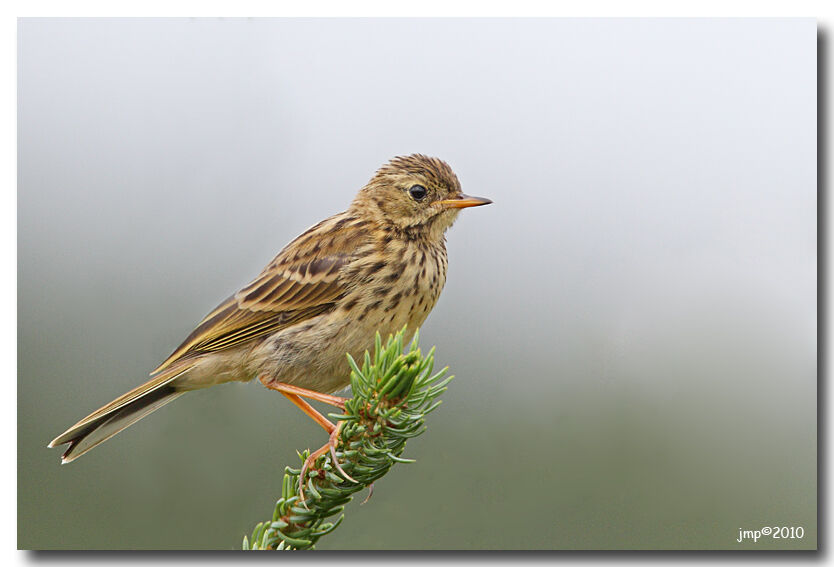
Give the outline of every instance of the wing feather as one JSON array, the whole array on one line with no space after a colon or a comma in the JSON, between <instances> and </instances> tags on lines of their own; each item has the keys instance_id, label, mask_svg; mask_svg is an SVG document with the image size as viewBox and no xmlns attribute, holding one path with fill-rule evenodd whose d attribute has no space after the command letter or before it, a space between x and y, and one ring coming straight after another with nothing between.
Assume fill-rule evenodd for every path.
<instances>
[{"instance_id":1,"label":"wing feather","mask_svg":"<svg viewBox=\"0 0 834 567\"><path fill-rule=\"evenodd\" d=\"M200 322L198 326L185 340L152 374L159 373L181 359L238 346L250 340L261 337L331 310L347 290L345 280L341 277L342 269L356 257L362 242L367 241L360 232L343 230L341 238L333 239L324 247L315 239L311 239L307 233L289 245L249 284L223 302Z\"/></svg>"}]
</instances>

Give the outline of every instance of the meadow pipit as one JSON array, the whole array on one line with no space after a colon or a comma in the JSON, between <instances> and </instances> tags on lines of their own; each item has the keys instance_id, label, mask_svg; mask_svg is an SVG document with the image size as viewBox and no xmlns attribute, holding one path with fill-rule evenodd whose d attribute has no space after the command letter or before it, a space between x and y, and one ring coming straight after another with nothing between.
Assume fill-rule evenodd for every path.
<instances>
[{"instance_id":1,"label":"meadow pipit","mask_svg":"<svg viewBox=\"0 0 834 567\"><path fill-rule=\"evenodd\" d=\"M249 381L256 377L267 387L279 390L331 433L331 444L337 429L307 403L301 396L342 407L342 399L330 394L348 386L350 373L345 358L347 352L357 359L372 347L376 331L385 336L407 326L406 342L431 311L446 281L447 260L444 235L462 208L489 204L491 200L464 195L454 171L443 161L417 154L395 158L380 168L347 209L311 227L285 247L253 281L216 307L152 374L152 379L82 419L50 443L49 447L69 443L61 462L70 462L153 411L186 392L230 381Z\"/></svg>"}]
</instances>

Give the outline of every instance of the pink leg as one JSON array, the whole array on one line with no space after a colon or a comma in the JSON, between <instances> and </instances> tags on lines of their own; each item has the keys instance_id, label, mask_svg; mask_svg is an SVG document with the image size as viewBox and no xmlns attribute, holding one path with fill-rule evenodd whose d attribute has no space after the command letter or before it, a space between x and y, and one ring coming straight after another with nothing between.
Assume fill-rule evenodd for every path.
<instances>
[{"instance_id":1,"label":"pink leg","mask_svg":"<svg viewBox=\"0 0 834 567\"><path fill-rule=\"evenodd\" d=\"M356 482L341 467L336 457L335 448L338 444L342 421L337 427L301 397L305 397L333 405L344 410L344 398L328 395L283 383L276 383L262 377L261 381L266 387L280 392L329 433L328 443L308 456L303 464L299 478L299 499L306 506L303 492L304 480L307 471L315 462L318 458L329 450L334 464L338 471L347 479Z\"/></svg>"}]
</instances>

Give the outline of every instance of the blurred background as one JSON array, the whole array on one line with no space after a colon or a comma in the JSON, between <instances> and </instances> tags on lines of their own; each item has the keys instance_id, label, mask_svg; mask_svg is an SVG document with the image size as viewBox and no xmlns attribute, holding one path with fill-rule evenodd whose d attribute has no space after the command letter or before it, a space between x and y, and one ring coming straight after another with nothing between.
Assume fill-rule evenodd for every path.
<instances>
[{"instance_id":1,"label":"blurred background","mask_svg":"<svg viewBox=\"0 0 834 567\"><path fill-rule=\"evenodd\" d=\"M816 32L814 20L118 19L23 19L19 23L18 362L18 546L41 549L238 549L242 536L271 514L285 465L297 463L296 450L323 444L323 432L283 397L256 384L231 384L186 395L69 466L45 444L75 421L141 382L217 303L251 279L292 238L321 219L344 209L377 167L395 155L419 152L444 158L455 169L467 193L493 198L495 205L465 212L448 234L450 268L444 294L420 334L424 348L437 344L439 361L457 375L424 436L409 442L405 454L418 463L398 466L379 482L369 504L351 503L343 526L319 543L322 549L749 549L816 548ZM801 525L805 538L737 543L738 529Z\"/></svg>"}]
</instances>

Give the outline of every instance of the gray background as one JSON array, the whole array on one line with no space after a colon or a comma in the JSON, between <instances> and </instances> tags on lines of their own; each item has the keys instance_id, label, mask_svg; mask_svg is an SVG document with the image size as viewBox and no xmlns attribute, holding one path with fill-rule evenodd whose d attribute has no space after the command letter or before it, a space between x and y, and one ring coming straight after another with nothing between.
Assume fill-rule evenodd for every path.
<instances>
[{"instance_id":1,"label":"gray background","mask_svg":"<svg viewBox=\"0 0 834 567\"><path fill-rule=\"evenodd\" d=\"M45 444L70 424L140 382L220 300L253 277L288 240L319 220L343 209L379 165L394 155L417 152L440 156L454 166L467 193L491 197L495 205L464 212L449 234L450 267L446 289L421 333L424 346L438 345L438 359L457 375L425 434L406 448L417 464L399 466L381 481L368 505L351 504L345 523L319 546L324 549L813 548L816 542L816 29L809 20L28 20L19 26L18 545L23 548L238 548L242 535L271 513L285 464L295 463L295 449L320 446L324 434L282 397L255 384L222 386L186 396L64 468ZM803 526L805 539L737 544L738 531L769 525Z\"/></svg>"}]
</instances>

